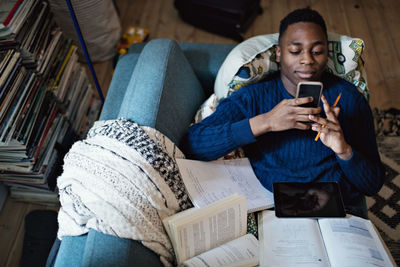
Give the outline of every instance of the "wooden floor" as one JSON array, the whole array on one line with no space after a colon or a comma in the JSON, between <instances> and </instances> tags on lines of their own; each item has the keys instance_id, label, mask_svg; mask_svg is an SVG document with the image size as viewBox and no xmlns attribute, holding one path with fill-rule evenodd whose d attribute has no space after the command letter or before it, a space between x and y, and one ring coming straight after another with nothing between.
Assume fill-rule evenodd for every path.
<instances>
[{"instance_id":1,"label":"wooden floor","mask_svg":"<svg viewBox=\"0 0 400 267\"><path fill-rule=\"evenodd\" d=\"M293 9L309 6L322 14L326 21L328 30L339 33L361 38L365 41L366 47L364 54L371 97L370 106L386 109L391 108L400 108L400 52L398 48L400 44L400 0L394 0L288 0L261 0L264 11L262 15L257 18L245 34L246 38L256 35L278 32L280 19ZM180 42L227 43L236 43L233 40L203 31L185 23L180 19L173 5L173 0L115 0L120 12L123 30L130 26L138 26L147 28L150 32L150 39L161 38L170 38ZM30 210L47 208L35 205L23 204L8 200L0 215L0 266L19 266L24 230L24 217ZM95 64L95 70L105 96L112 77L112 60Z\"/></svg>"},{"instance_id":2,"label":"wooden floor","mask_svg":"<svg viewBox=\"0 0 400 267\"><path fill-rule=\"evenodd\" d=\"M20 259L22 252L25 224L24 219L26 215L30 212L34 210L43 210L45 209L58 210L58 207L45 206L30 204L19 202L14 201L8 198L0 214L0 266L20 266Z\"/></svg>"},{"instance_id":3,"label":"wooden floor","mask_svg":"<svg viewBox=\"0 0 400 267\"><path fill-rule=\"evenodd\" d=\"M334 32L360 38L364 40L366 47L363 56L366 65L368 84L371 93L370 106L385 109L395 107L400 108L400 93L398 89L400 82L400 0L394 0L260 0L264 11L262 15L258 16L246 33L245 38L258 35L278 32L280 20L289 12L294 9L308 6L318 11L325 18L328 30ZM116 0L120 13L123 30L130 26L141 26L150 30L150 39L161 38L169 38L181 42L226 43L236 43L233 40L203 31L185 23L181 20L173 4L173 0L137 0L133 1L125 0ZM95 69L105 96L112 77L112 61L96 64Z\"/></svg>"}]
</instances>

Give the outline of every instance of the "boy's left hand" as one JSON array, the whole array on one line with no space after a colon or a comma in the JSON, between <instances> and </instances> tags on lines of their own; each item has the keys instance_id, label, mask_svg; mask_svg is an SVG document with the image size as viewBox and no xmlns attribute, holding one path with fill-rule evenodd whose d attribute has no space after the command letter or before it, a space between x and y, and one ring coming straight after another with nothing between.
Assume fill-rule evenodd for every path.
<instances>
[{"instance_id":1,"label":"boy's left hand","mask_svg":"<svg viewBox=\"0 0 400 267\"><path fill-rule=\"evenodd\" d=\"M326 114L326 118L321 118L323 117L313 115L309 115L310 120L316 122L312 124L312 130L317 132L321 131L320 139L322 143L333 150L341 159L346 160L350 158L352 154L352 148L345 140L341 126L337 118L340 111L340 107L334 107L329 105L326 98L322 94L321 99L323 103L323 107Z\"/></svg>"}]
</instances>

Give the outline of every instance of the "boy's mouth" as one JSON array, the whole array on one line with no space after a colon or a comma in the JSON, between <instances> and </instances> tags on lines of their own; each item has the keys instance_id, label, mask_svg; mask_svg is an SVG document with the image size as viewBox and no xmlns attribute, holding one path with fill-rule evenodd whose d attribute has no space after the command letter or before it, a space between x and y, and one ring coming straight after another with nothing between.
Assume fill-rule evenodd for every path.
<instances>
[{"instance_id":1,"label":"boy's mouth","mask_svg":"<svg viewBox=\"0 0 400 267\"><path fill-rule=\"evenodd\" d=\"M315 74L315 72L311 71L296 71L297 76L302 79L309 79L313 78L313 77Z\"/></svg>"}]
</instances>

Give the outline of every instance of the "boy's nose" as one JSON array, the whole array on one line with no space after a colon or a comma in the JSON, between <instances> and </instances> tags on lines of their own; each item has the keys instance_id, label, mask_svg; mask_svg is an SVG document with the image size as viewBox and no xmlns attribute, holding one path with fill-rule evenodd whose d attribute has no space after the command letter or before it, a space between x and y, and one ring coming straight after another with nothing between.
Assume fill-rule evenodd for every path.
<instances>
[{"instance_id":1,"label":"boy's nose","mask_svg":"<svg viewBox=\"0 0 400 267\"><path fill-rule=\"evenodd\" d=\"M314 63L314 60L312 54L308 52L306 52L302 54L301 63L302 64L304 64L309 65Z\"/></svg>"}]
</instances>

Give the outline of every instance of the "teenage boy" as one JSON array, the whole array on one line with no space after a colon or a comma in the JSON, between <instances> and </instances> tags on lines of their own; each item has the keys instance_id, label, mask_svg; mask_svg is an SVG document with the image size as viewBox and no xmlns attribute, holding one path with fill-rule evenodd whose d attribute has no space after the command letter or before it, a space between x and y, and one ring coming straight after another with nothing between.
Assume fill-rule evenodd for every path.
<instances>
[{"instance_id":1,"label":"teenage boy","mask_svg":"<svg viewBox=\"0 0 400 267\"><path fill-rule=\"evenodd\" d=\"M276 47L276 57L280 67L280 71L271 76L267 81L244 87L221 102L214 113L199 123L193 125L185 136L183 147L186 157L204 160L214 160L239 147L243 147L245 154L249 158L256 175L263 185L272 192L272 182L285 181L300 182L323 181L337 181L340 185L347 212L367 218L367 212L364 195L372 195L378 192L384 182L384 170L378 154L371 110L363 95L350 83L325 71L328 58L327 33L325 22L318 12L310 9L299 9L290 13L281 21L279 43ZM297 84L302 81L321 81L324 87L321 99L323 108L308 108L299 106L311 102L313 98L309 97L295 99ZM331 106L341 92L341 98L337 107ZM318 142L314 141L317 131L322 131Z\"/></svg>"}]
</instances>

